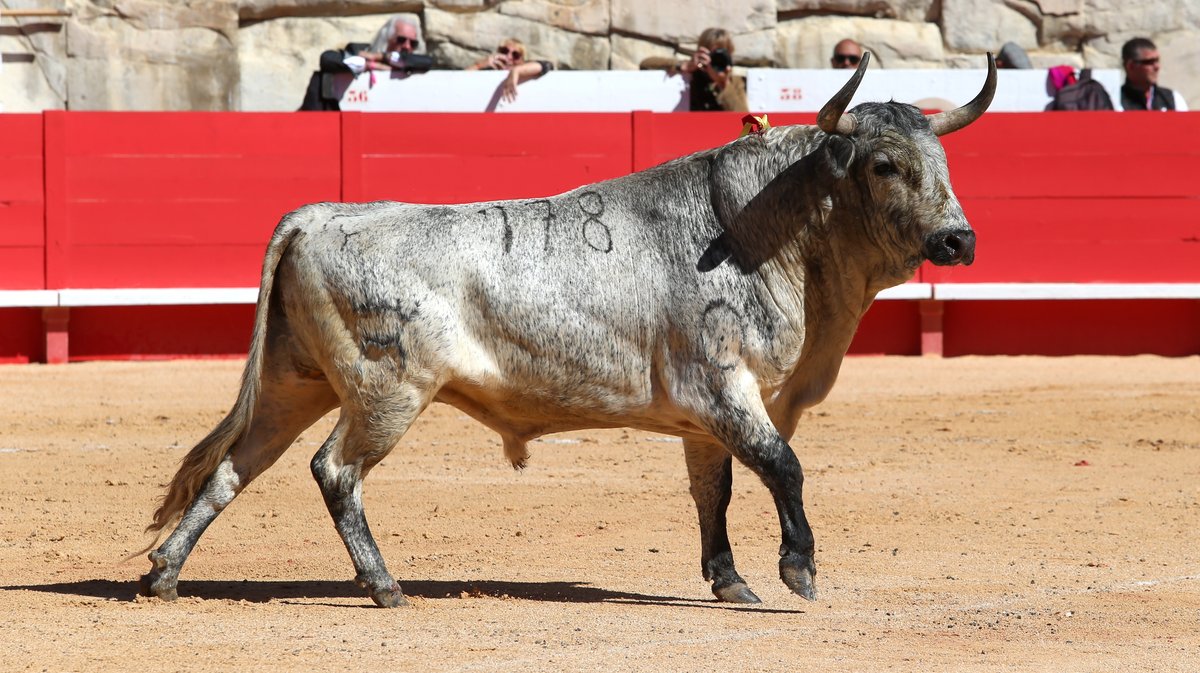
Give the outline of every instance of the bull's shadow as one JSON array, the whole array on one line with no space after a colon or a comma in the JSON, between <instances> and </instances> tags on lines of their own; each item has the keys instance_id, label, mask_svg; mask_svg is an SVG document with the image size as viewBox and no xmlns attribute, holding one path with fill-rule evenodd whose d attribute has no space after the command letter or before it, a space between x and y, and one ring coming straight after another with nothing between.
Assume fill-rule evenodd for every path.
<instances>
[{"instance_id":1,"label":"bull's shadow","mask_svg":"<svg viewBox=\"0 0 1200 673\"><path fill-rule=\"evenodd\" d=\"M701 608L791 614L797 614L805 611L732 605L707 599L662 596L605 589L578 582L519 582L488 580L408 580L400 583L406 596L433 599L488 597L563 603L608 603ZM211 600L231 600L258 603L329 599L358 599L362 605L340 607L373 607L364 591L350 581L266 581L258 580L226 581L204 580L194 581L180 580L178 587L179 596ZM35 591L56 594L126 601L132 601L138 594L138 582L97 579L51 584L2 586L0 591Z\"/></svg>"}]
</instances>

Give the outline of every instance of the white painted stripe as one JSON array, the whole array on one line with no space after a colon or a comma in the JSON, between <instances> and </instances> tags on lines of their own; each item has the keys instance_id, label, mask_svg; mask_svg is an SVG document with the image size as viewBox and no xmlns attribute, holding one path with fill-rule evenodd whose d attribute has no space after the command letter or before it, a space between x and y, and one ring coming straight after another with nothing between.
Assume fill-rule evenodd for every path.
<instances>
[{"instance_id":1,"label":"white painted stripe","mask_svg":"<svg viewBox=\"0 0 1200 673\"><path fill-rule=\"evenodd\" d=\"M43 307L58 306L58 292L51 290L1 290L0 295L0 307Z\"/></svg>"},{"instance_id":2,"label":"white painted stripe","mask_svg":"<svg viewBox=\"0 0 1200 673\"><path fill-rule=\"evenodd\" d=\"M886 289L877 294L876 299L883 299L890 300L899 299L908 300L929 299L933 298L934 294L932 285L928 283L907 283Z\"/></svg>"},{"instance_id":3,"label":"white painted stripe","mask_svg":"<svg viewBox=\"0 0 1200 673\"><path fill-rule=\"evenodd\" d=\"M248 288L167 288L65 289L60 291L60 305L72 307L101 306L191 305L224 304L252 304L257 302L258 287Z\"/></svg>"},{"instance_id":4,"label":"white painted stripe","mask_svg":"<svg viewBox=\"0 0 1200 673\"><path fill-rule=\"evenodd\" d=\"M934 285L934 298L941 300L1077 300L1100 299L1183 299L1200 298L1200 283L953 283Z\"/></svg>"},{"instance_id":5,"label":"white painted stripe","mask_svg":"<svg viewBox=\"0 0 1200 673\"><path fill-rule=\"evenodd\" d=\"M1200 299L1200 283L951 283L945 284L907 283L880 291L876 298L882 300L1077 300L1100 299ZM257 301L258 287L234 288L130 288L42 290L0 290L0 307L78 307L178 305L253 304Z\"/></svg>"}]
</instances>

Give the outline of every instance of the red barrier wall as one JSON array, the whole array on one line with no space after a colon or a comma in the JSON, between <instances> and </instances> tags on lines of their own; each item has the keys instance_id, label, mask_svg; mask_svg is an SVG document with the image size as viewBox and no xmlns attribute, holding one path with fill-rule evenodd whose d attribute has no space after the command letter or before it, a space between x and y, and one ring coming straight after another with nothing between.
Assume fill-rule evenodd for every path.
<instances>
[{"instance_id":1,"label":"red barrier wall","mask_svg":"<svg viewBox=\"0 0 1200 673\"><path fill-rule=\"evenodd\" d=\"M943 137L954 188L978 237L976 264L968 269L927 269L924 280L963 282L1200 282L1200 188L1195 168L1200 160L1200 113L1145 116L1115 112L1039 114L989 114L965 131Z\"/></svg>"},{"instance_id":2,"label":"red barrier wall","mask_svg":"<svg viewBox=\"0 0 1200 673\"><path fill-rule=\"evenodd\" d=\"M363 201L382 199L443 203L550 195L724 143L740 135L740 113L610 114L117 113L60 111L0 118L0 289L256 286L264 244L281 215L303 204L328 200ZM927 282L1200 282L1200 188L1191 169L1200 159L1200 114L988 114L969 129L943 138L955 190L979 237L976 265L966 268L922 267L916 280ZM1198 301L948 302L945 313L946 353L1198 352ZM244 307L73 308L70 323L72 359L239 353L245 346L252 310ZM921 315L915 302L878 302L866 318L851 352L916 353L921 351ZM44 357L37 309L0 309L0 362ZM812 114L770 114L773 125L814 122Z\"/></svg>"},{"instance_id":3,"label":"red barrier wall","mask_svg":"<svg viewBox=\"0 0 1200 673\"><path fill-rule=\"evenodd\" d=\"M45 357L42 327L41 310L34 308L0 308L0 364L42 362Z\"/></svg>"},{"instance_id":4,"label":"red barrier wall","mask_svg":"<svg viewBox=\"0 0 1200 673\"><path fill-rule=\"evenodd\" d=\"M264 244L284 213L310 202L340 199L340 139L337 115L172 113L46 112L48 194L55 207L47 210L46 227L52 245L47 272L48 288L220 287L257 285Z\"/></svg>"},{"instance_id":5,"label":"red barrier wall","mask_svg":"<svg viewBox=\"0 0 1200 673\"><path fill-rule=\"evenodd\" d=\"M44 289L45 277L44 200L43 131L42 116L34 114L0 114L0 288L15 289Z\"/></svg>"},{"instance_id":6,"label":"red barrier wall","mask_svg":"<svg viewBox=\"0 0 1200 673\"><path fill-rule=\"evenodd\" d=\"M378 114L342 113L343 143L344 198L348 201L391 200L438 204L549 196L586 184L630 173L632 149L631 123L629 114L593 113L488 115L484 114Z\"/></svg>"}]
</instances>

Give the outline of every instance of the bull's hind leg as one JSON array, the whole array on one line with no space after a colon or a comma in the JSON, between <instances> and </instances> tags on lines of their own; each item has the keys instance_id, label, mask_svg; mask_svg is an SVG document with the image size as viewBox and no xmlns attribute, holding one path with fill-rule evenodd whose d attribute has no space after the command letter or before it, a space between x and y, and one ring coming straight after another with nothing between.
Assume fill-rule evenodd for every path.
<instances>
[{"instance_id":1,"label":"bull's hind leg","mask_svg":"<svg viewBox=\"0 0 1200 673\"><path fill-rule=\"evenodd\" d=\"M752 592L736 570L727 531L726 513L731 497L732 475L732 456L722 447L714 443L684 441L684 448L690 483L690 490L697 508L701 537L701 565L704 578L712 582L712 591L720 600L735 603L760 603L760 599Z\"/></svg>"},{"instance_id":2,"label":"bull's hind leg","mask_svg":"<svg viewBox=\"0 0 1200 673\"><path fill-rule=\"evenodd\" d=\"M264 379L253 417L246 432L233 446L186 509L174 531L149 557L153 565L151 571L141 578L140 586L142 594L168 600L176 599L178 575L186 559L205 530L247 485L276 461L301 432L338 404L334 390L324 381L305 380L291 375L282 380Z\"/></svg>"},{"instance_id":3,"label":"bull's hind leg","mask_svg":"<svg viewBox=\"0 0 1200 673\"><path fill-rule=\"evenodd\" d=\"M346 547L356 571L356 583L365 589L379 607L396 607L408 604L399 586L390 574L367 523L362 501L362 483L369 471L385 457L398 442L431 398L422 392L403 384L394 384L386 394L379 394L379 386L362 386L359 390L370 389L376 391L369 399L359 399L353 407L346 405L335 429L311 461L311 468L336 528Z\"/></svg>"}]
</instances>

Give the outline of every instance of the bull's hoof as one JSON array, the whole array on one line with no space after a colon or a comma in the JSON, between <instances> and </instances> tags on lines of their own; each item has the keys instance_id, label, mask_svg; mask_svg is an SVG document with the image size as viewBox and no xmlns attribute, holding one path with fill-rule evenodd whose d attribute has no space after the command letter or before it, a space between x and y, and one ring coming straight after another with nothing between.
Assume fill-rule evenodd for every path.
<instances>
[{"instance_id":1,"label":"bull's hoof","mask_svg":"<svg viewBox=\"0 0 1200 673\"><path fill-rule=\"evenodd\" d=\"M714 594L720 601L725 602L739 604L759 604L761 601L758 596L753 593L745 583L738 582L719 587L714 585L712 590Z\"/></svg>"},{"instance_id":2,"label":"bull's hoof","mask_svg":"<svg viewBox=\"0 0 1200 673\"><path fill-rule=\"evenodd\" d=\"M141 577L139 581L140 594L150 597L157 597L165 601L173 601L178 598L177 587L178 571L172 571L166 558L157 552L151 552L148 556L153 565L151 571Z\"/></svg>"},{"instance_id":3,"label":"bull's hoof","mask_svg":"<svg viewBox=\"0 0 1200 673\"><path fill-rule=\"evenodd\" d=\"M397 584L393 583L393 587L379 591L372 591L370 595L375 604L380 607L386 608L407 607L409 603Z\"/></svg>"},{"instance_id":4,"label":"bull's hoof","mask_svg":"<svg viewBox=\"0 0 1200 673\"><path fill-rule=\"evenodd\" d=\"M815 563L811 557L797 554L787 554L780 559L780 575L782 580L793 592L809 601L815 601L817 594L815 586Z\"/></svg>"},{"instance_id":5,"label":"bull's hoof","mask_svg":"<svg viewBox=\"0 0 1200 673\"><path fill-rule=\"evenodd\" d=\"M380 581L373 581L360 575L354 581L361 587L367 590L368 595L378 607L389 608L401 607L409 605L397 582L389 576Z\"/></svg>"}]
</instances>

